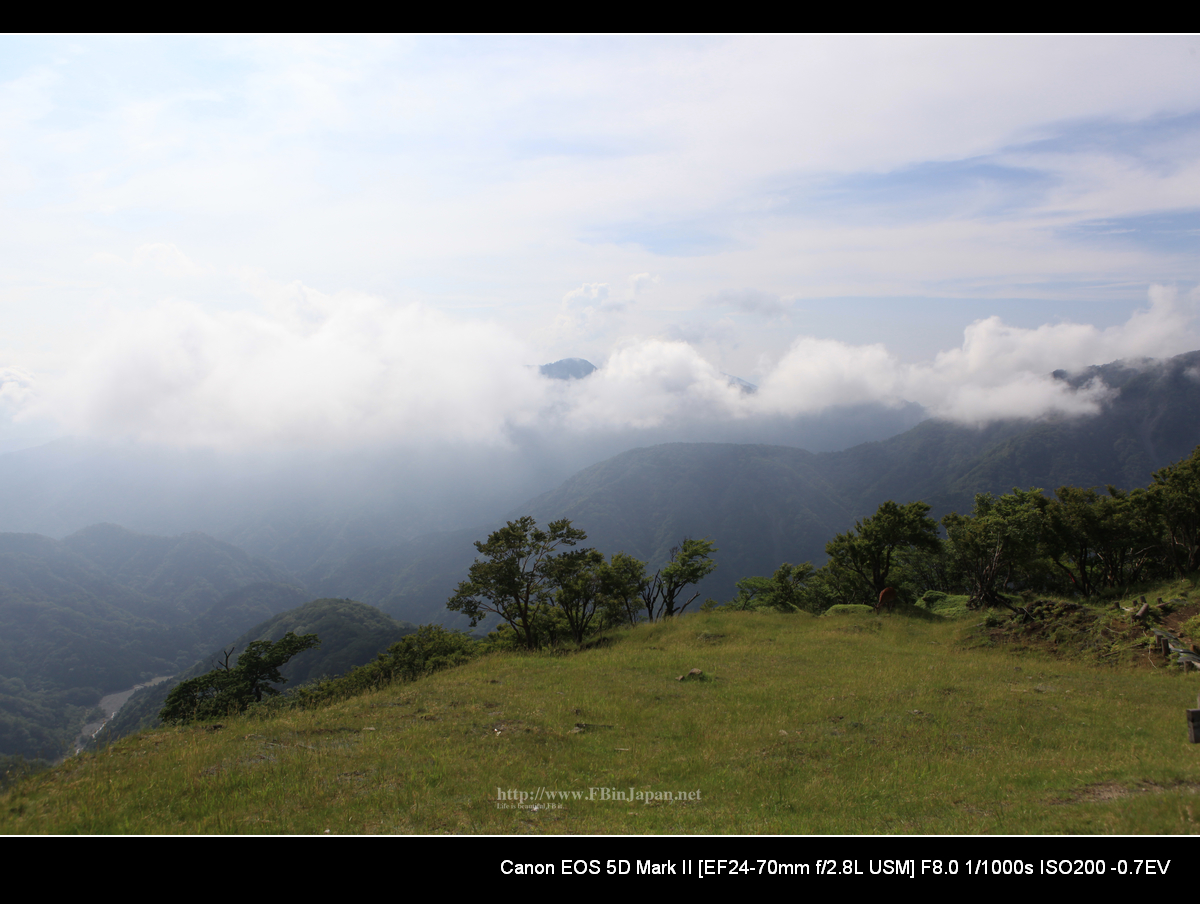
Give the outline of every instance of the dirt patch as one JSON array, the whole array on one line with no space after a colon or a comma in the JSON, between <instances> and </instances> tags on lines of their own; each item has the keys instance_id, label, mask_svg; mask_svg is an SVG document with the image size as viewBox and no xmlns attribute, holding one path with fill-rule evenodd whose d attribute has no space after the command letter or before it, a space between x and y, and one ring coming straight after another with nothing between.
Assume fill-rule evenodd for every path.
<instances>
[{"instance_id":1,"label":"dirt patch","mask_svg":"<svg viewBox=\"0 0 1200 904\"><path fill-rule=\"evenodd\" d=\"M1186 602L1179 601L1174 609L1164 617L1161 627L1192 643L1200 643L1200 636L1200 631L1193 630L1190 624L1187 628L1183 627L1195 617L1200 616L1200 601Z\"/></svg>"},{"instance_id":2,"label":"dirt patch","mask_svg":"<svg viewBox=\"0 0 1200 904\"><path fill-rule=\"evenodd\" d=\"M291 733L301 737L305 736L351 733L358 733L361 729L353 727L341 726L336 727L322 728L299 730Z\"/></svg>"},{"instance_id":3,"label":"dirt patch","mask_svg":"<svg viewBox=\"0 0 1200 904\"><path fill-rule=\"evenodd\" d=\"M492 723L485 731L496 736L500 736L519 732L528 733L539 733L543 730L538 726L531 726L520 720L510 720Z\"/></svg>"},{"instance_id":4,"label":"dirt patch","mask_svg":"<svg viewBox=\"0 0 1200 904\"><path fill-rule=\"evenodd\" d=\"M1200 792L1200 783L1182 782L1171 785L1162 785L1149 781L1130 786L1112 782L1089 785L1068 796L1052 800L1052 804L1067 804L1085 802L1101 802L1124 799L1141 795L1163 793L1170 791L1182 791L1195 794Z\"/></svg>"}]
</instances>

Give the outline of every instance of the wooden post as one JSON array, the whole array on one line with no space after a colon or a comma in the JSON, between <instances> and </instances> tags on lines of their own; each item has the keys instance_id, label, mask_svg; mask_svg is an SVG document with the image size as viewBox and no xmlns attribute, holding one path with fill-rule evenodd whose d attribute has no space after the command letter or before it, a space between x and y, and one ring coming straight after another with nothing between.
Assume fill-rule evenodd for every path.
<instances>
[{"instance_id":1,"label":"wooden post","mask_svg":"<svg viewBox=\"0 0 1200 904\"><path fill-rule=\"evenodd\" d=\"M1190 743L1200 743L1200 709L1190 709L1186 711L1187 715L1188 729L1188 739Z\"/></svg>"}]
</instances>

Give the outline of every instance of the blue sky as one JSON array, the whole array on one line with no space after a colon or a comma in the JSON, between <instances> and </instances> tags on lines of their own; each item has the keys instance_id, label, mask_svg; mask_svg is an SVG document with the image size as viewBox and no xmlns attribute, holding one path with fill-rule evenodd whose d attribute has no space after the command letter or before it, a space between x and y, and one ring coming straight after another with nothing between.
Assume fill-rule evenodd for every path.
<instances>
[{"instance_id":1,"label":"blue sky","mask_svg":"<svg viewBox=\"0 0 1200 904\"><path fill-rule=\"evenodd\" d=\"M935 414L976 422L992 417L1095 410L1102 392L1067 397L1045 374L1122 357L1161 357L1200 347L1196 318L1200 216L1200 37L238 37L232 38L0 37L0 450L72 432L215 447L300 442L503 442L506 430L538 424L579 431L810 413L838 403L917 401ZM584 386L547 386L523 365L581 355L603 366ZM730 390L722 374L735 374L761 385L753 398Z\"/></svg>"}]
</instances>

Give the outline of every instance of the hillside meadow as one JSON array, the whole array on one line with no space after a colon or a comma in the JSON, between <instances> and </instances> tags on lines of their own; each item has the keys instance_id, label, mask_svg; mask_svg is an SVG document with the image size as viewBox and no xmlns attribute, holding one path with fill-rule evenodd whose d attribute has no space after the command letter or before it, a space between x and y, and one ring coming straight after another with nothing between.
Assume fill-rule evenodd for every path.
<instances>
[{"instance_id":1,"label":"hillside meadow","mask_svg":"<svg viewBox=\"0 0 1200 904\"><path fill-rule=\"evenodd\" d=\"M1200 833L1200 746L1187 743L1184 709L1196 706L1200 673L1184 674L1152 653L1132 650L1116 665L1097 665L1094 657L1063 658L993 640L979 621L855 613L823 617L719 610L618 632L575 654L493 654L462 667L313 710L233 718L216 725L161 729L122 740L99 754L85 755L16 785L2 800L0 826L7 833L158 833L849 834Z\"/></svg>"}]
</instances>

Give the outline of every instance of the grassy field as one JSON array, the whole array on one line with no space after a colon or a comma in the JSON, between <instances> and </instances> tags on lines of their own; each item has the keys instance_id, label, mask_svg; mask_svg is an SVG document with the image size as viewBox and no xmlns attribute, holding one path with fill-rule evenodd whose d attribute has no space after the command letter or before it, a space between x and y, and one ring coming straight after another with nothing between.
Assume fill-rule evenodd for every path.
<instances>
[{"instance_id":1,"label":"grassy field","mask_svg":"<svg viewBox=\"0 0 1200 904\"><path fill-rule=\"evenodd\" d=\"M2 799L0 828L9 833L948 833L1200 833L1200 746L1187 743L1184 709L1196 707L1200 673L1184 675L1147 651L1110 666L994 643L975 618L955 621L855 614L827 618L718 611L624 631L602 646L569 655L493 655L461 668L314 711L228 720L219 728L165 729L124 740L98 755L85 755L18 785ZM702 676L676 680L695 668Z\"/></svg>"}]
</instances>

